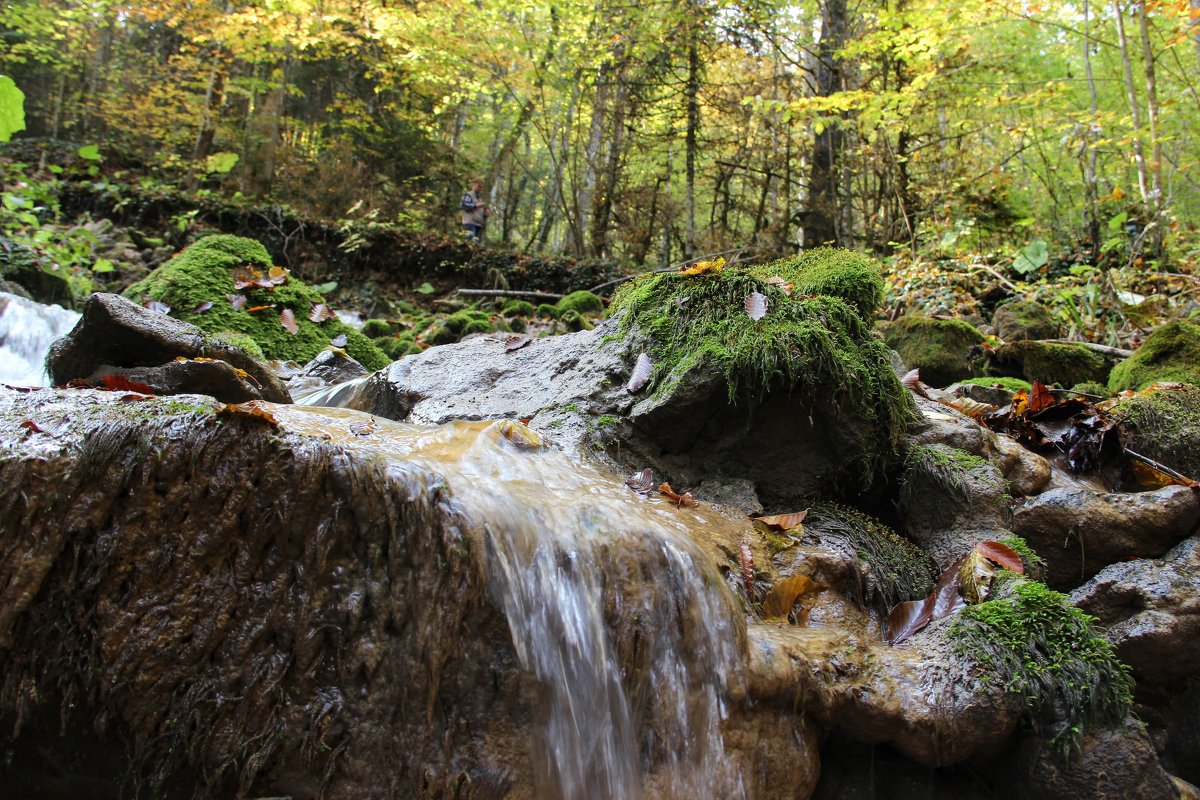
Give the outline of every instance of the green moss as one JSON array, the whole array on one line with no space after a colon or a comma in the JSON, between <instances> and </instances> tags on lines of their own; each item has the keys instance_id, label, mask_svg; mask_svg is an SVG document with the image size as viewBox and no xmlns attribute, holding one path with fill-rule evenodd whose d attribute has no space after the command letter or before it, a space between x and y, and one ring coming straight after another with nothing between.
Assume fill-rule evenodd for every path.
<instances>
[{"instance_id":1,"label":"green moss","mask_svg":"<svg viewBox=\"0 0 1200 800\"><path fill-rule=\"evenodd\" d=\"M1154 331L1135 352L1133 356L1116 365L1111 372L1107 386L1114 392L1144 388L1154 382L1182 382L1200 385L1200 324L1188 321L1179 320L1167 324Z\"/></svg>"},{"instance_id":2,"label":"green moss","mask_svg":"<svg viewBox=\"0 0 1200 800\"><path fill-rule=\"evenodd\" d=\"M969 377L973 371L967 355L972 348L984 342L985 336L968 324L958 319L939 319L917 315L907 315L883 327L883 335L888 346L898 352L907 367L919 369L922 380L933 386L942 387Z\"/></svg>"},{"instance_id":3,"label":"green moss","mask_svg":"<svg viewBox=\"0 0 1200 800\"><path fill-rule=\"evenodd\" d=\"M1009 377L978 377L976 378L970 378L957 382L963 384L975 385L985 387L993 387L998 386L1007 391L1014 393L1018 391L1024 391L1029 392L1032 388L1030 383L1024 379Z\"/></svg>"},{"instance_id":4,"label":"green moss","mask_svg":"<svg viewBox=\"0 0 1200 800\"><path fill-rule=\"evenodd\" d=\"M611 415L603 415L596 419L595 423L596 427L610 426L620 424L621 420L619 417Z\"/></svg>"},{"instance_id":5,"label":"green moss","mask_svg":"<svg viewBox=\"0 0 1200 800\"><path fill-rule=\"evenodd\" d=\"M502 308L502 313L506 316L527 318L535 315L535 308L533 304L527 301L514 299L505 302Z\"/></svg>"},{"instance_id":6,"label":"green moss","mask_svg":"<svg viewBox=\"0 0 1200 800\"><path fill-rule=\"evenodd\" d=\"M872 319L881 305L884 297L884 283L878 266L868 255L844 249L824 247L806 251L798 256L755 267L752 271L765 281L776 275L795 285L794 291L803 295L821 295L840 298L850 304L865 319Z\"/></svg>"},{"instance_id":7,"label":"green moss","mask_svg":"<svg viewBox=\"0 0 1200 800\"><path fill-rule=\"evenodd\" d=\"M1053 338L1059 334L1060 330L1047 308L1036 301L1017 299L997 307L993 319L997 334L1000 338L1010 341L1044 339Z\"/></svg>"},{"instance_id":8,"label":"green moss","mask_svg":"<svg viewBox=\"0 0 1200 800\"><path fill-rule=\"evenodd\" d=\"M945 445L936 444L909 447L906 453L901 481L901 490L906 506L913 508L925 503L931 487L937 487L941 493L964 503L971 499L972 482L980 481L989 486L997 493L1003 492L1005 484L1003 476L992 462L963 450Z\"/></svg>"},{"instance_id":9,"label":"green moss","mask_svg":"<svg viewBox=\"0 0 1200 800\"><path fill-rule=\"evenodd\" d=\"M393 334L393 326L387 320L375 318L366 320L363 325L361 331L363 335L371 339L387 336Z\"/></svg>"},{"instance_id":10,"label":"green moss","mask_svg":"<svg viewBox=\"0 0 1200 800\"><path fill-rule=\"evenodd\" d=\"M1030 547L1022 537L1014 535L998 538L996 541L1007 546L1016 552L1021 558L1026 570L1026 576L1034 580L1040 580L1045 573L1046 561Z\"/></svg>"},{"instance_id":11,"label":"green moss","mask_svg":"<svg viewBox=\"0 0 1200 800\"><path fill-rule=\"evenodd\" d=\"M258 343L249 335L232 331L219 331L211 335L213 339L230 345L239 348L257 360L264 361L266 357Z\"/></svg>"},{"instance_id":12,"label":"green moss","mask_svg":"<svg viewBox=\"0 0 1200 800\"><path fill-rule=\"evenodd\" d=\"M805 538L812 536L819 540L829 537L843 538L867 565L877 587L880 608L885 611L901 601L923 598L931 591L939 575L936 563L913 543L882 523L852 508L824 501L810 503L808 516L804 523Z\"/></svg>"},{"instance_id":13,"label":"green moss","mask_svg":"<svg viewBox=\"0 0 1200 800\"><path fill-rule=\"evenodd\" d=\"M394 360L410 354L421 353L422 349L415 341L411 334L385 337L374 340L375 344L390 358Z\"/></svg>"},{"instance_id":14,"label":"green moss","mask_svg":"<svg viewBox=\"0 0 1200 800\"><path fill-rule=\"evenodd\" d=\"M544 303L538 305L536 309L536 315L541 318L557 319L559 312L558 308L555 305Z\"/></svg>"},{"instance_id":15,"label":"green moss","mask_svg":"<svg viewBox=\"0 0 1200 800\"><path fill-rule=\"evenodd\" d=\"M1013 577L994 583L992 599L967 608L951 623L956 652L987 664L1004 682L1006 690L1024 700L1026 720L1037 729L1045 732L1052 743L1066 752L1076 745L1086 725L1119 722L1128 715L1134 686L1127 667L1117 660L1108 642L1092 627L1095 620L1073 606L1069 598L1038 583Z\"/></svg>"},{"instance_id":16,"label":"green moss","mask_svg":"<svg viewBox=\"0 0 1200 800\"><path fill-rule=\"evenodd\" d=\"M1084 382L1076 384L1071 387L1071 391L1075 393L1095 396L1101 398L1107 398L1111 395L1105 384L1094 382Z\"/></svg>"},{"instance_id":17,"label":"green moss","mask_svg":"<svg viewBox=\"0 0 1200 800\"><path fill-rule=\"evenodd\" d=\"M995 363L1002 368L1010 368L1014 371L1020 371L1025 379L1049 384L1056 383L1063 387L1085 382L1103 382L1108 378L1109 366L1102 355L1081 345L1030 340L1011 343L1001 346L994 351Z\"/></svg>"},{"instance_id":18,"label":"green moss","mask_svg":"<svg viewBox=\"0 0 1200 800\"><path fill-rule=\"evenodd\" d=\"M594 329L594 325L585 317L575 310L567 310L561 314L560 321L564 327L571 331L590 330Z\"/></svg>"},{"instance_id":19,"label":"green moss","mask_svg":"<svg viewBox=\"0 0 1200 800\"><path fill-rule=\"evenodd\" d=\"M325 302L321 295L294 277L273 289L247 288L241 291L248 299L247 307L272 306L261 311L234 310L228 298L235 293L234 274L243 269L269 270L272 264L268 253L259 242L235 236L217 235L201 239L127 289L123 295L139 303L145 298L161 301L172 307L171 315L210 332L228 331L247 335L256 341L267 358L307 362L323 349L334 336L346 334L348 354L369 369L379 369L390 363L388 358L363 335L337 320L329 320L319 325L308 320L312 304ZM280 312L285 308L293 310L299 332L291 335L280 323ZM191 311L207 301L212 307L202 312Z\"/></svg>"},{"instance_id":20,"label":"green moss","mask_svg":"<svg viewBox=\"0 0 1200 800\"><path fill-rule=\"evenodd\" d=\"M836 406L874 428L877 448L862 453L859 468L865 485L872 481L902 448L906 423L911 413L911 398L893 373L887 348L872 336L868 323L842 299L825 296L788 295L761 276L761 267L752 270L726 269L719 273L695 276L671 273L642 276L621 286L610 307L621 315L622 334L635 328L652 340L647 352L656 365L648 390L654 395L669 392L691 371L714 372L724 377L730 402L757 402L773 391L789 392L804 402ZM744 298L754 291L768 296L768 314L757 322L744 312Z\"/></svg>"},{"instance_id":21,"label":"green moss","mask_svg":"<svg viewBox=\"0 0 1200 800\"><path fill-rule=\"evenodd\" d=\"M1161 389L1118 399L1111 413L1122 425L1122 441L1133 451L1153 459L1194 479L1200 478L1200 387L1192 384L1184 384L1177 388Z\"/></svg>"},{"instance_id":22,"label":"green moss","mask_svg":"<svg viewBox=\"0 0 1200 800\"><path fill-rule=\"evenodd\" d=\"M599 297L589 291L581 290L568 294L557 302L557 309L561 315L571 311L576 312L581 315L598 315L604 313L604 303Z\"/></svg>"}]
</instances>

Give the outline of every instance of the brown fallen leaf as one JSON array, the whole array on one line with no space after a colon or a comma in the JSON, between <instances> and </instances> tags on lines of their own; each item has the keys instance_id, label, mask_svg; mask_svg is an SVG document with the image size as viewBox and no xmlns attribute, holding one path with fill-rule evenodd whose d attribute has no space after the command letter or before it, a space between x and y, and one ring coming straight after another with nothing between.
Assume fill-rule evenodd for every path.
<instances>
[{"instance_id":1,"label":"brown fallen leaf","mask_svg":"<svg viewBox=\"0 0 1200 800\"><path fill-rule=\"evenodd\" d=\"M268 272L267 280L274 285L281 285L287 282L289 275L289 270L278 266L272 266Z\"/></svg>"},{"instance_id":2,"label":"brown fallen leaf","mask_svg":"<svg viewBox=\"0 0 1200 800\"><path fill-rule=\"evenodd\" d=\"M682 495L675 492L668 483L663 483L658 487L658 491L678 507L698 507L699 503L689 490Z\"/></svg>"},{"instance_id":3,"label":"brown fallen leaf","mask_svg":"<svg viewBox=\"0 0 1200 800\"><path fill-rule=\"evenodd\" d=\"M261 401L253 400L240 404L219 404L216 413L234 416L242 416L263 421L274 427L278 427L278 420Z\"/></svg>"},{"instance_id":4,"label":"brown fallen leaf","mask_svg":"<svg viewBox=\"0 0 1200 800\"><path fill-rule=\"evenodd\" d=\"M785 281L781 276L776 275L773 276L767 281L768 285L774 286L780 289L785 295L790 296L794 288L794 284Z\"/></svg>"},{"instance_id":5,"label":"brown fallen leaf","mask_svg":"<svg viewBox=\"0 0 1200 800\"><path fill-rule=\"evenodd\" d=\"M368 436L374 433L377 427L376 422L374 418L369 418L371 419L358 421L350 424L349 429L352 434L356 436Z\"/></svg>"},{"instance_id":6,"label":"brown fallen leaf","mask_svg":"<svg viewBox=\"0 0 1200 800\"><path fill-rule=\"evenodd\" d=\"M645 468L639 472L633 473L630 478L625 481L625 485L635 492L644 495L649 493L654 487L654 476L651 468Z\"/></svg>"},{"instance_id":7,"label":"brown fallen leaf","mask_svg":"<svg viewBox=\"0 0 1200 800\"><path fill-rule=\"evenodd\" d=\"M521 423L513 420L503 420L498 423L499 431L503 438L521 450L539 450L545 447L545 442L539 434Z\"/></svg>"},{"instance_id":8,"label":"brown fallen leaf","mask_svg":"<svg viewBox=\"0 0 1200 800\"><path fill-rule=\"evenodd\" d=\"M275 304L270 304L266 305L259 305L251 307L245 309L247 313L252 313L265 310L273 309L275 306Z\"/></svg>"},{"instance_id":9,"label":"brown fallen leaf","mask_svg":"<svg viewBox=\"0 0 1200 800\"><path fill-rule=\"evenodd\" d=\"M25 419L20 423L20 427L36 433L47 433L44 429L39 426L36 422L31 419Z\"/></svg>"},{"instance_id":10,"label":"brown fallen leaf","mask_svg":"<svg viewBox=\"0 0 1200 800\"><path fill-rule=\"evenodd\" d=\"M790 577L775 584L764 599L761 606L764 617L769 618L788 617L796 601L803 595L820 591L821 587L808 576L799 575Z\"/></svg>"},{"instance_id":11,"label":"brown fallen leaf","mask_svg":"<svg viewBox=\"0 0 1200 800\"><path fill-rule=\"evenodd\" d=\"M283 308L280 313L280 321L282 325L290 334L295 335L299 334L299 327L293 311L289 308Z\"/></svg>"},{"instance_id":12,"label":"brown fallen leaf","mask_svg":"<svg viewBox=\"0 0 1200 800\"><path fill-rule=\"evenodd\" d=\"M530 336L522 334L512 334L507 336L503 340L506 352L511 352L522 348L530 344L534 340Z\"/></svg>"},{"instance_id":13,"label":"brown fallen leaf","mask_svg":"<svg viewBox=\"0 0 1200 800\"><path fill-rule=\"evenodd\" d=\"M804 511L775 515L752 517L753 520L763 523L771 528L783 531L789 530L801 524L807 517L809 510L805 509Z\"/></svg>"},{"instance_id":14,"label":"brown fallen leaf","mask_svg":"<svg viewBox=\"0 0 1200 800\"><path fill-rule=\"evenodd\" d=\"M955 397L937 401L943 404L977 420L989 413L997 410L997 406L979 402L967 397Z\"/></svg>"},{"instance_id":15,"label":"brown fallen leaf","mask_svg":"<svg viewBox=\"0 0 1200 800\"><path fill-rule=\"evenodd\" d=\"M95 388L110 391L126 391L136 392L147 395L157 395L154 388L146 384L129 380L122 375L113 375L104 375L99 380L99 384Z\"/></svg>"},{"instance_id":16,"label":"brown fallen leaf","mask_svg":"<svg viewBox=\"0 0 1200 800\"><path fill-rule=\"evenodd\" d=\"M325 303L313 303L311 306L309 316L310 321L319 324L329 319L335 318L336 316Z\"/></svg>"},{"instance_id":17,"label":"brown fallen leaf","mask_svg":"<svg viewBox=\"0 0 1200 800\"><path fill-rule=\"evenodd\" d=\"M902 384L915 393L926 399L932 399L926 390L930 388L920 380L919 368L914 368L905 374L901 379Z\"/></svg>"}]
</instances>

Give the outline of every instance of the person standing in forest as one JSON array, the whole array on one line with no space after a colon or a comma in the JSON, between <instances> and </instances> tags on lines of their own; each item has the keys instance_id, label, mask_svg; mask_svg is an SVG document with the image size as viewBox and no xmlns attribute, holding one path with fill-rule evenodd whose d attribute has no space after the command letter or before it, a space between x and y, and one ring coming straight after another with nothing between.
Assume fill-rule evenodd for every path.
<instances>
[{"instance_id":1,"label":"person standing in forest","mask_svg":"<svg viewBox=\"0 0 1200 800\"><path fill-rule=\"evenodd\" d=\"M471 240L481 241L483 230L488 214L487 204L481 200L480 193L483 187L483 180L475 179L471 184L470 190L463 195L461 203L462 213L462 224Z\"/></svg>"}]
</instances>

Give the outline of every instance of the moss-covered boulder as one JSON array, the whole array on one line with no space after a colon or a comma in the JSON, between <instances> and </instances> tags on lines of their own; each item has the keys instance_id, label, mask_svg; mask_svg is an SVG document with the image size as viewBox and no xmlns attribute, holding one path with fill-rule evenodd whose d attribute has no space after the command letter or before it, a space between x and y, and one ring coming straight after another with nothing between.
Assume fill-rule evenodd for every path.
<instances>
[{"instance_id":1,"label":"moss-covered boulder","mask_svg":"<svg viewBox=\"0 0 1200 800\"><path fill-rule=\"evenodd\" d=\"M581 315L601 315L604 311L604 303L598 296L589 291L581 290L569 294L558 301L557 308L560 316L568 312L573 311Z\"/></svg>"},{"instance_id":2,"label":"moss-covered boulder","mask_svg":"<svg viewBox=\"0 0 1200 800\"><path fill-rule=\"evenodd\" d=\"M172 316L190 323L209 333L233 332L247 335L257 342L266 357L307 363L335 337L343 333L348 339L346 349L350 356L372 371L386 366L391 360L364 336L335 318L318 324L308 320L313 305L325 302L320 294L297 278L287 275L277 284L235 289L235 276L265 276L273 268L272 260L264 247L256 241L229 235L215 235L201 239L124 291L125 296L139 303L150 299L170 306ZM291 310L299 331L293 334L281 322L281 312ZM235 308L230 299L240 293L247 299L242 308Z\"/></svg>"},{"instance_id":3,"label":"moss-covered boulder","mask_svg":"<svg viewBox=\"0 0 1200 800\"><path fill-rule=\"evenodd\" d=\"M974 370L967 357L972 348L982 344L985 337L971 325L956 319L940 319L917 315L908 315L882 327L884 339L889 347L896 351L909 369L919 368L922 381L932 386L943 387L972 376Z\"/></svg>"},{"instance_id":4,"label":"moss-covered boulder","mask_svg":"<svg viewBox=\"0 0 1200 800\"><path fill-rule=\"evenodd\" d=\"M1148 457L1194 479L1200 479L1200 386L1185 384L1178 387L1163 388L1118 399L1111 413L1121 421L1122 442L1127 447L1137 453Z\"/></svg>"},{"instance_id":5,"label":"moss-covered boulder","mask_svg":"<svg viewBox=\"0 0 1200 800\"><path fill-rule=\"evenodd\" d=\"M24 296L44 304L57 304L71 309L73 300L69 284L65 277L45 269L38 254L32 249L5 237L0 237L0 290Z\"/></svg>"},{"instance_id":6,"label":"moss-covered boulder","mask_svg":"<svg viewBox=\"0 0 1200 800\"><path fill-rule=\"evenodd\" d=\"M993 317L993 326L998 337L1005 341L1048 339L1059 337L1061 328L1051 315L1048 309L1040 303L1030 300L1013 300L996 308Z\"/></svg>"},{"instance_id":7,"label":"moss-covered boulder","mask_svg":"<svg viewBox=\"0 0 1200 800\"><path fill-rule=\"evenodd\" d=\"M872 259L864 254L840 248L823 247L807 251L797 256L754 268L757 275L768 280L777 275L795 286L793 291L806 295L820 295L839 298L847 302L865 319L873 318L883 301L884 285L879 268Z\"/></svg>"},{"instance_id":8,"label":"moss-covered boulder","mask_svg":"<svg viewBox=\"0 0 1200 800\"><path fill-rule=\"evenodd\" d=\"M1105 356L1085 346L1077 344L1029 340L1008 343L996 348L988 354L987 371L997 376L1017 376L1031 382L1036 381L1068 387L1082 383L1103 382L1107 380L1111 364Z\"/></svg>"},{"instance_id":9,"label":"moss-covered boulder","mask_svg":"<svg viewBox=\"0 0 1200 800\"><path fill-rule=\"evenodd\" d=\"M1131 357L1116 365L1112 370L1108 380L1108 387L1114 391L1143 388L1153 382L1184 382L1200 385L1200 323L1180 320L1166 324L1152 333Z\"/></svg>"}]
</instances>

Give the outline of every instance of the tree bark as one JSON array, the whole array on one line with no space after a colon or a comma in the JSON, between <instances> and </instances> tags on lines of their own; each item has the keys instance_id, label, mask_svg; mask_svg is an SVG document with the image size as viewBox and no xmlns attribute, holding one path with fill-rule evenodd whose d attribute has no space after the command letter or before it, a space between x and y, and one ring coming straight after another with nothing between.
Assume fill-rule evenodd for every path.
<instances>
[{"instance_id":1,"label":"tree bark","mask_svg":"<svg viewBox=\"0 0 1200 800\"><path fill-rule=\"evenodd\" d=\"M840 203L840 183L841 161L844 148L844 132L837 124L824 124L814 134L812 162L810 166L807 206L804 216L804 244L809 247L838 243L841 239L838 223ZM842 90L844 86L841 63L837 53L845 43L848 26L846 0L824 0L821 7L822 25L815 74L817 95L825 97Z\"/></svg>"}]
</instances>

